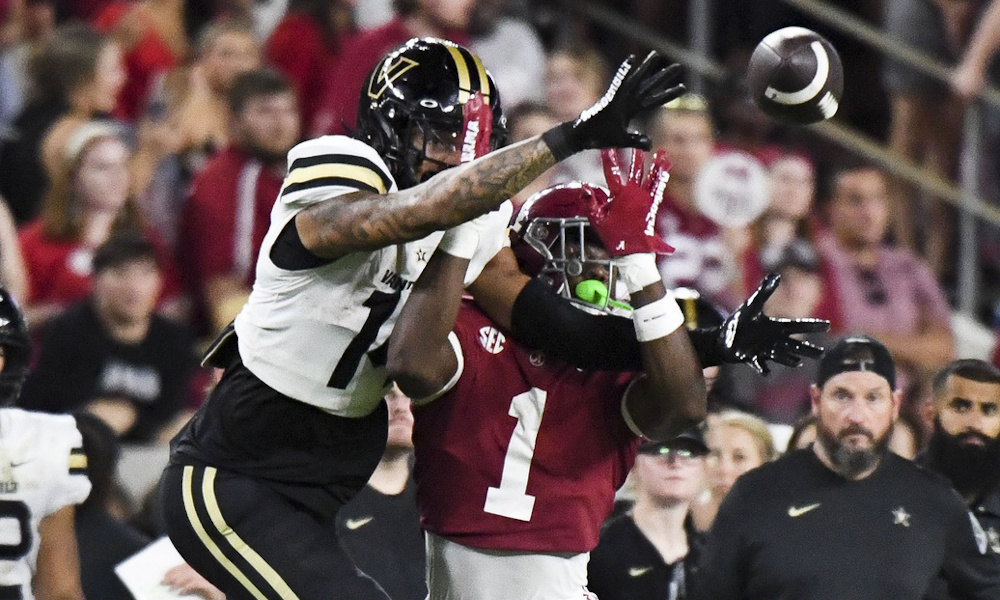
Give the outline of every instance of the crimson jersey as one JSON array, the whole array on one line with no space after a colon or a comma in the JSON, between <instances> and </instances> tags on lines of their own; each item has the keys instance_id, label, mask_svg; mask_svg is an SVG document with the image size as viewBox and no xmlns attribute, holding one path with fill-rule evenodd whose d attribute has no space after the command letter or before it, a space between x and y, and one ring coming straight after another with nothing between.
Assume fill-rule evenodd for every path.
<instances>
[{"instance_id":1,"label":"crimson jersey","mask_svg":"<svg viewBox=\"0 0 1000 600\"><path fill-rule=\"evenodd\" d=\"M428 531L468 547L533 552L588 552L597 545L600 527L612 508L615 491L622 485L634 461L639 439L627 426L621 412L622 396L636 373L582 371L519 345L469 301L461 307L454 332L461 349L461 374L454 386L438 399L414 407L415 478L422 525Z\"/></svg>"}]
</instances>

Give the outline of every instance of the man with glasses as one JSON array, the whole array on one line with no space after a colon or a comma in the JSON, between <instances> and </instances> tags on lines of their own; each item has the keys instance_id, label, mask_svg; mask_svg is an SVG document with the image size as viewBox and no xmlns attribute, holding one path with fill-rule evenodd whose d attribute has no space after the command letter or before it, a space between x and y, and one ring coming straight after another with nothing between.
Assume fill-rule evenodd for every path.
<instances>
[{"instance_id":1,"label":"man with glasses","mask_svg":"<svg viewBox=\"0 0 1000 600\"><path fill-rule=\"evenodd\" d=\"M891 598L895 600L923 600L937 578L945 580L949 597L971 600L1000 598L1000 567L988 552L986 535L947 480L889 452L887 447L901 402L893 360L885 346L869 336L853 336L839 340L821 359L815 385L811 389L812 414L817 418L817 440L812 446L790 453L741 476L723 502L706 543L692 598L708 600L739 600Z\"/></svg>"},{"instance_id":2,"label":"man with glasses","mask_svg":"<svg viewBox=\"0 0 1000 600\"><path fill-rule=\"evenodd\" d=\"M694 528L688 512L689 505L702 490L705 483L705 458L709 451L700 428L691 428L668 442L646 442L641 444L630 476L635 490L635 504L631 510L607 522L602 530L599 544L592 553L588 568L589 588L602 600L623 600L633 598L656 598L666 600L684 600L687 596L687 582L692 575L703 543L703 535Z\"/></svg>"}]
</instances>

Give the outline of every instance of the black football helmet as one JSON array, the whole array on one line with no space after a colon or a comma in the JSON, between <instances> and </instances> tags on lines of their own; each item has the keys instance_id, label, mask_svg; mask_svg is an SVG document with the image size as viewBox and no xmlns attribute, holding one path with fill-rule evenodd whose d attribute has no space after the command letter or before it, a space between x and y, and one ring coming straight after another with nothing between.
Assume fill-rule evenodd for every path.
<instances>
[{"instance_id":1,"label":"black football helmet","mask_svg":"<svg viewBox=\"0 0 1000 600\"><path fill-rule=\"evenodd\" d=\"M3 368L0 372L0 405L13 405L19 397L21 388L28 374L29 364L31 356L31 344L27 326L24 316L14 299L6 289L0 288L0 345L3 349L4 355L4 363Z\"/></svg>"},{"instance_id":2,"label":"black football helmet","mask_svg":"<svg viewBox=\"0 0 1000 600\"><path fill-rule=\"evenodd\" d=\"M405 189L418 183L417 170L426 157L426 144L429 139L460 147L463 122L463 106L473 93L482 92L493 112L491 150L499 148L507 143L506 120L502 111L499 92L493 80L478 57L463 47L448 41L434 38L415 38L387 54L373 70L361 94L358 111L356 136L376 149L387 163L399 187ZM424 147L414 147L414 133L423 133Z\"/></svg>"}]
</instances>

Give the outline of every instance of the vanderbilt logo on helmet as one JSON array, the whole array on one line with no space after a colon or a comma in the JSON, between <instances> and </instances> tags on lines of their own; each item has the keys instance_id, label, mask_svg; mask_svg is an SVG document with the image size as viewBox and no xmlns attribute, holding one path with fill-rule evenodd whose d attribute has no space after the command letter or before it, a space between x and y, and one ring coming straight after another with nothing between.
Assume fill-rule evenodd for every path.
<instances>
[{"instance_id":1,"label":"vanderbilt logo on helmet","mask_svg":"<svg viewBox=\"0 0 1000 600\"><path fill-rule=\"evenodd\" d=\"M369 84L368 94L370 98L377 99L381 97L389 86L394 81L404 73L417 66L419 63L409 58L402 56L397 56L386 62L377 72L372 78Z\"/></svg>"}]
</instances>

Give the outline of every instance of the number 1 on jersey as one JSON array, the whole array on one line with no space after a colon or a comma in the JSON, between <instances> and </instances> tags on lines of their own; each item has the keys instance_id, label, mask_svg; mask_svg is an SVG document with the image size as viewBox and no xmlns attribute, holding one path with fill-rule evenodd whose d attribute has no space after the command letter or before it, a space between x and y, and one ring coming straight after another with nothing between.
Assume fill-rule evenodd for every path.
<instances>
[{"instance_id":1,"label":"number 1 on jersey","mask_svg":"<svg viewBox=\"0 0 1000 600\"><path fill-rule=\"evenodd\" d=\"M535 497L526 493L529 473L546 400L546 392L537 388L532 389L516 396L512 399L509 414L517 420L504 460L500 486L488 488L484 508L485 512L523 521L529 521L532 515Z\"/></svg>"}]
</instances>

